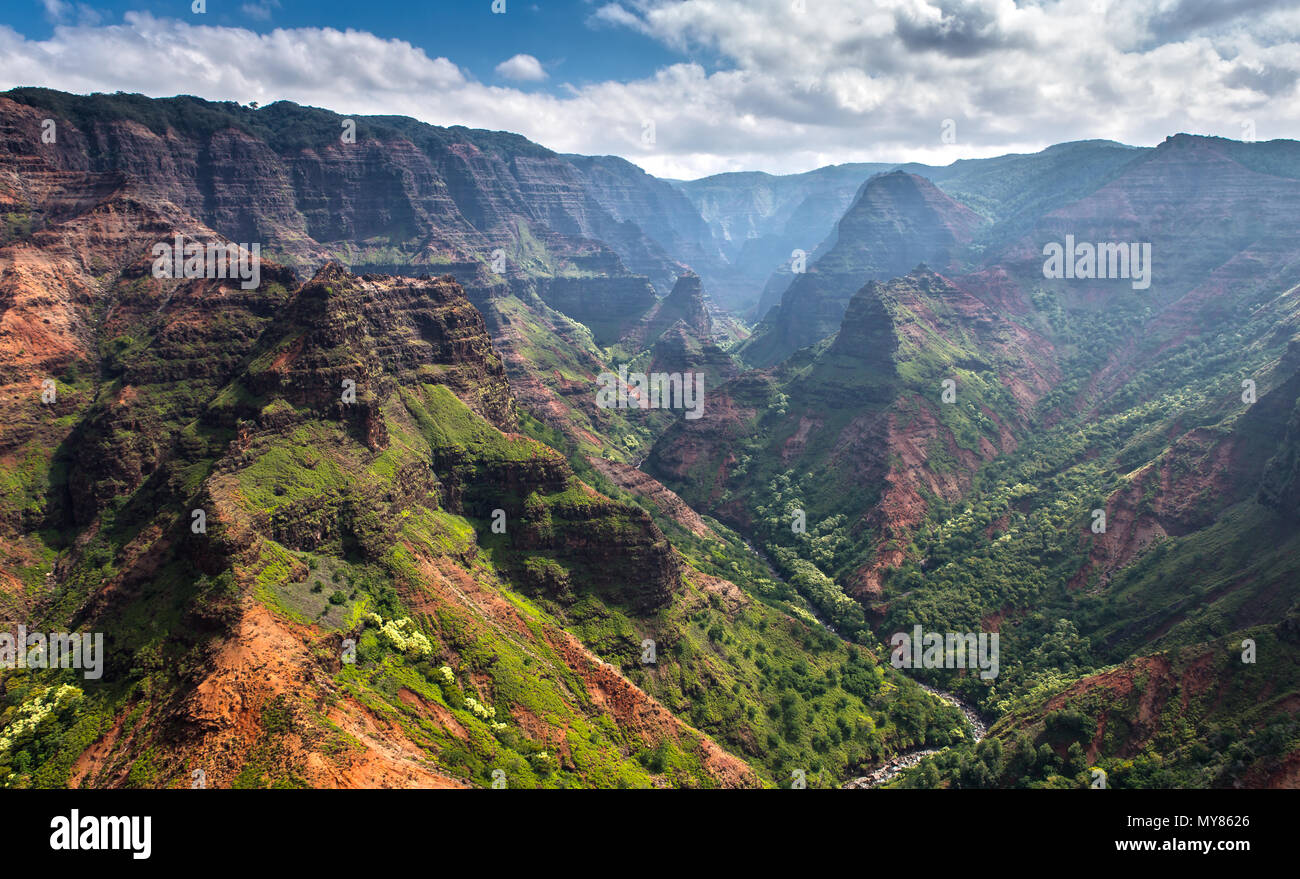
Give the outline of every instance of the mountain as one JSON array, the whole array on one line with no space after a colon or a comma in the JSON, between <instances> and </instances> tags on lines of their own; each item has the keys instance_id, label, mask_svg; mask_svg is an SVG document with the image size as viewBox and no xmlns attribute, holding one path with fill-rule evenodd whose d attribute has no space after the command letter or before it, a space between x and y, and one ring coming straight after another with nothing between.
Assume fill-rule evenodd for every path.
<instances>
[{"instance_id":1,"label":"mountain","mask_svg":"<svg viewBox=\"0 0 1300 879\"><path fill-rule=\"evenodd\" d=\"M341 205L368 186L318 164L335 145L292 143L293 130L247 133L242 109L121 97L87 99L57 118L58 142L40 142L44 110L9 98L0 100L0 198L7 219L0 251L0 394L12 408L0 435L0 601L28 632L102 634L100 675L64 668L7 668L0 683L0 783L8 787L188 787L200 770L211 787L620 787L788 787L799 770L813 786L832 786L858 767L959 738L960 717L863 648L832 637L736 535L691 516L654 480L628 478L628 465L583 454L575 411L610 419L595 448L638 415L596 409L588 377L560 374L555 386L583 399L549 415L572 433L557 432L535 416L549 391L513 378L510 364L605 366L587 328L550 307L543 261L495 293L481 264L427 262L452 271L434 277L352 271L329 257L307 279L250 248L318 255L323 244L287 233L313 200ZM479 176L452 177L444 220L427 233L451 250L476 241L501 242L487 216L519 195L488 185L494 173L550 161L510 138L455 132L450 154L473 157ZM700 355L709 328L703 288L687 280L676 297L643 299L668 324L641 357ZM221 253L224 278L203 269L188 279L157 252L177 246ZM611 251L547 231L548 248L574 259ZM244 205L213 179L255 180L261 193ZM244 248L208 223L270 234ZM441 187L431 176L406 206L426 211ZM360 226L379 203L340 217ZM374 241L355 243L366 260L381 258ZM474 156L505 144L518 155ZM611 272L591 287L633 278Z\"/></svg>"},{"instance_id":2,"label":"mountain","mask_svg":"<svg viewBox=\"0 0 1300 879\"><path fill-rule=\"evenodd\" d=\"M874 176L866 182L850 208L838 222L834 235L821 247L822 254L803 271L796 274L781 298L780 305L767 312L763 322L740 350L741 356L755 365L770 365L836 331L852 294L868 280L884 280L902 275L920 263L944 271L956 263L983 223L978 215L949 197L926 179L900 170Z\"/></svg>"},{"instance_id":3,"label":"mountain","mask_svg":"<svg viewBox=\"0 0 1300 879\"><path fill-rule=\"evenodd\" d=\"M345 258L357 271L399 265L432 268L476 263L489 270L495 249L505 250L501 275L575 278L587 274L588 263L607 264L669 286L678 269L654 243L601 208L586 192L582 178L564 158L513 134L431 126L402 117L344 117L328 111L281 102L257 109L184 97L154 100L135 95L76 96L42 89L15 89L5 94L5 116L39 122L51 114L66 125L51 145L25 135L9 141L16 155L42 154L55 166L68 171L111 172L129 175L141 191L168 201L236 241L257 241L282 262L311 269L324 258Z\"/></svg>"},{"instance_id":4,"label":"mountain","mask_svg":"<svg viewBox=\"0 0 1300 879\"><path fill-rule=\"evenodd\" d=\"M140 200L171 206L231 241L260 244L262 255L294 270L301 281L335 258L357 272L454 273L485 318L512 375L529 384L524 397L536 412L568 411L563 375L597 375L607 364L597 347L610 344L656 302L654 284L667 291L684 268L632 224L617 218L596 201L579 171L561 156L513 134L431 126L402 117L343 117L328 111L281 102L257 109L184 97L154 100L135 95L74 96L42 89L15 89L0 98L0 121L6 133L8 168L29 167L43 174L85 175L81 179L126 181ZM39 230L51 219L39 193L19 194L8 211L13 228ZM537 369L541 349L558 359L559 373ZM57 121L55 143L41 142L43 119Z\"/></svg>"},{"instance_id":5,"label":"mountain","mask_svg":"<svg viewBox=\"0 0 1300 879\"><path fill-rule=\"evenodd\" d=\"M770 369L747 373L720 389L711 403L729 417L674 424L654 446L646 467L691 504L770 544L777 558L790 543L792 516L802 510L816 561L848 597L867 599L879 591L876 568L902 560L897 541L920 523L929 497L957 500L970 488L970 470L1014 447L1035 398L1050 387L1056 375L1049 341L1021 330L982 299L926 268L887 283L870 282L851 298L838 334ZM931 404L945 377L958 375L964 402L951 408ZM837 600L848 616L836 625L863 618L850 601ZM866 540L873 565L855 562Z\"/></svg>"},{"instance_id":6,"label":"mountain","mask_svg":"<svg viewBox=\"0 0 1300 879\"><path fill-rule=\"evenodd\" d=\"M1071 181L1063 201L993 211L1011 224L995 234L986 225L946 275L923 269L863 286L848 299L838 331L721 387L711 402L718 420L670 426L647 458L646 468L692 507L722 520L756 543L842 633L865 632L882 640L898 631L999 632L1002 670L993 682L962 671L911 672L968 698L996 721L980 748L953 748L896 782L904 786L1088 786L1090 766L1104 769L1113 787L1294 786L1299 731L1294 721L1297 591L1293 473L1300 253L1287 229L1295 203L1295 143L1245 144L1178 134L1152 150L1126 152L1093 165L1091 182ZM1150 244L1149 279L1044 277L1044 249L1068 236L1079 242Z\"/></svg>"},{"instance_id":7,"label":"mountain","mask_svg":"<svg viewBox=\"0 0 1300 879\"><path fill-rule=\"evenodd\" d=\"M590 196L616 219L649 238L674 259L699 273L715 278L727 271L729 261L722 251L714 230L679 187L650 175L635 165L619 157L566 155L564 159L578 171Z\"/></svg>"},{"instance_id":8,"label":"mountain","mask_svg":"<svg viewBox=\"0 0 1300 879\"><path fill-rule=\"evenodd\" d=\"M708 227L725 260L724 266L689 264L701 274L706 285L725 309L745 316L756 306L754 295L778 267L789 262L792 252L798 248L810 253L829 233L851 203L862 183L873 174L892 169L891 165L858 163L824 167L800 174L774 175L761 172L736 172L720 174L691 181L675 181Z\"/></svg>"},{"instance_id":9,"label":"mountain","mask_svg":"<svg viewBox=\"0 0 1300 879\"><path fill-rule=\"evenodd\" d=\"M1300 145L1176 135L1150 150L1094 140L947 167L843 167L786 178L658 181L619 159L560 156L511 134L429 126L396 117L343 118L327 111L16 89L0 98L0 356L0 603L8 619L0 659L19 632L103 635L101 675L34 662L0 671L0 786L180 787L201 771L212 787L852 787L1088 787L1099 768L1113 787L1295 787L1300 740L1295 711L1300 649L1300 251L1292 233L1300 188ZM997 668L893 668L890 642L914 630L1001 639ZM596 389L617 371L705 375L699 409L604 407ZM779 304L748 340L718 302L788 258L789 235L812 238L806 272L770 282ZM978 724L921 682L983 716Z\"/></svg>"},{"instance_id":10,"label":"mountain","mask_svg":"<svg viewBox=\"0 0 1300 879\"><path fill-rule=\"evenodd\" d=\"M760 320L776 305L794 277L790 270L793 251L823 254L833 241L835 226L858 197L864 181L877 174L901 171L928 179L949 196L988 220L971 246L975 254L1024 234L1028 221L1060 203L1080 196L1144 150L1109 141L1093 140L1054 145L1036 154L1016 154L987 159L962 159L942 167L915 163L857 163L824 167L803 174L771 175L759 172L725 173L697 180L676 182L709 226L728 263L721 269L683 259L700 272L709 288L728 310Z\"/></svg>"}]
</instances>

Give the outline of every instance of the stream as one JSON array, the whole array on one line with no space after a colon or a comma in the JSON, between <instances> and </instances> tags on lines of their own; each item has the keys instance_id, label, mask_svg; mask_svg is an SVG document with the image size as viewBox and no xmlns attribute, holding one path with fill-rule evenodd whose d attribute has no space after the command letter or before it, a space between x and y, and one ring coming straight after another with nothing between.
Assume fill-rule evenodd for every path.
<instances>
[{"instance_id":1,"label":"stream","mask_svg":"<svg viewBox=\"0 0 1300 879\"><path fill-rule=\"evenodd\" d=\"M945 749L923 748L914 748L891 758L865 776L852 779L843 785L841 789L867 789L879 786L895 778L905 770L919 764L923 758L939 753ZM978 744L987 734L987 725L971 705L957 696L916 681L918 687L957 708L966 719L974 742Z\"/></svg>"},{"instance_id":2,"label":"stream","mask_svg":"<svg viewBox=\"0 0 1300 879\"><path fill-rule=\"evenodd\" d=\"M914 748L894 756L865 776L854 778L842 785L842 789L869 789L888 782L906 770L919 764L923 758L939 753L946 749ZM974 743L978 744L987 734L987 725L976 710L967 702L954 694L914 681L923 690L957 708L965 718ZM744 544L766 564L773 578L781 579L779 574L765 552L742 536ZM838 637L837 631L813 610L809 609L813 616L826 630Z\"/></svg>"},{"instance_id":3,"label":"stream","mask_svg":"<svg viewBox=\"0 0 1300 879\"><path fill-rule=\"evenodd\" d=\"M923 758L939 753L946 749L924 748L914 748L894 756L864 776L854 778L842 785L842 789L869 789L888 782L906 770L919 764ZM923 690L957 708L965 718L974 743L978 744L987 735L987 725L976 710L967 702L954 694L914 681ZM766 553L742 535L741 540L758 557L765 563L772 577L782 579ZM835 629L812 610L812 615L827 631L839 637Z\"/></svg>"}]
</instances>

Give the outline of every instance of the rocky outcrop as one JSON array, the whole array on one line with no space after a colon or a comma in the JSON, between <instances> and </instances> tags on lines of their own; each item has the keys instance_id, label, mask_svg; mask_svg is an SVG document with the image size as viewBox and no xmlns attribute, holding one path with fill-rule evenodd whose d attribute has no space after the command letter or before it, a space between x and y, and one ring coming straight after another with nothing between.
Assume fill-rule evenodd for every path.
<instances>
[{"instance_id":1,"label":"rocky outcrop","mask_svg":"<svg viewBox=\"0 0 1300 879\"><path fill-rule=\"evenodd\" d=\"M628 330L656 302L653 288L644 278L598 277L557 277L538 280L539 295L547 305L582 323L591 329L596 344L603 346L612 344Z\"/></svg>"},{"instance_id":2,"label":"rocky outcrop","mask_svg":"<svg viewBox=\"0 0 1300 879\"><path fill-rule=\"evenodd\" d=\"M686 272L679 277L668 296L656 302L624 336L624 340L634 351L652 346L669 328L680 322L687 332L702 340L711 340L712 324L705 302L700 277L693 272Z\"/></svg>"},{"instance_id":3,"label":"rocky outcrop","mask_svg":"<svg viewBox=\"0 0 1300 879\"><path fill-rule=\"evenodd\" d=\"M482 318L451 276L425 280L371 275L353 277L338 263L330 262L298 291L279 318L277 346L263 353L247 377L254 394L281 396L295 406L307 406L341 416L353 404L343 399L349 381L362 419L376 400L383 400L398 385L423 381L445 385L489 422L504 430L514 429L517 411L501 360L493 347Z\"/></svg>"},{"instance_id":4,"label":"rocky outcrop","mask_svg":"<svg viewBox=\"0 0 1300 879\"><path fill-rule=\"evenodd\" d=\"M616 606L626 607L640 616L668 606L675 593L681 590L682 564L674 550L647 512L638 507L603 498L594 497L579 504L560 501L549 505L545 515L525 517L519 534L513 538L513 546L520 551L543 554L553 559L566 569L575 592L589 592Z\"/></svg>"}]
</instances>

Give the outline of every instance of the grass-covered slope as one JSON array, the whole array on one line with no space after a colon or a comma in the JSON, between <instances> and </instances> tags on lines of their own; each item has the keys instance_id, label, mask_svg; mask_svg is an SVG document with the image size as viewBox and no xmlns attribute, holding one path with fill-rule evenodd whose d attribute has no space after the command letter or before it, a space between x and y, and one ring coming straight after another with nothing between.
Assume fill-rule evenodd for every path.
<instances>
[{"instance_id":1,"label":"grass-covered slope","mask_svg":"<svg viewBox=\"0 0 1300 879\"><path fill-rule=\"evenodd\" d=\"M143 261L115 282L117 308L90 387L91 403L76 417L58 457L40 530L19 526L20 539L43 550L28 579L42 586L24 617L32 630L103 632L107 657L102 677L88 681L73 669L7 671L0 727L0 776L6 786L186 786L201 773L210 786L747 786L789 784L799 769L813 785L829 786L899 749L959 739L961 719L879 664L871 651L856 650L688 560L725 572L728 543L688 546L683 556L639 505L604 496L579 480L560 453L516 432L517 408L481 318L452 281L353 277L334 264L300 288L268 267L264 288L244 295L219 282L160 282L143 274Z\"/></svg>"}]
</instances>

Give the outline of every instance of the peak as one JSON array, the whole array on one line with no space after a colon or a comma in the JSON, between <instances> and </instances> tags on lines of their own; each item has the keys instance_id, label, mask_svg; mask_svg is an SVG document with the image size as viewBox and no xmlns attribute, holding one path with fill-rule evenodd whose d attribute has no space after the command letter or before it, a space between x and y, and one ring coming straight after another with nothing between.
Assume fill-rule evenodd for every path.
<instances>
[{"instance_id":1,"label":"peak","mask_svg":"<svg viewBox=\"0 0 1300 879\"><path fill-rule=\"evenodd\" d=\"M907 201L918 199L934 202L958 204L926 177L899 169L874 175L866 180L859 191L859 196L867 196L869 200L898 200Z\"/></svg>"},{"instance_id":2,"label":"peak","mask_svg":"<svg viewBox=\"0 0 1300 879\"><path fill-rule=\"evenodd\" d=\"M700 277L689 269L679 276L669 294L656 302L629 333L629 338L635 339L639 345L648 346L679 322L689 328L692 334L702 340L709 338L712 332L712 323L706 306Z\"/></svg>"},{"instance_id":3,"label":"peak","mask_svg":"<svg viewBox=\"0 0 1300 879\"><path fill-rule=\"evenodd\" d=\"M700 276L690 270L678 276L673 288L669 294L669 298L685 296L702 296L702 284Z\"/></svg>"},{"instance_id":4,"label":"peak","mask_svg":"<svg viewBox=\"0 0 1300 879\"><path fill-rule=\"evenodd\" d=\"M838 354L845 354L861 359L886 364L897 345L892 320L883 300L888 291L888 286L875 281L870 281L856 292L850 300L837 335L830 350Z\"/></svg>"},{"instance_id":5,"label":"peak","mask_svg":"<svg viewBox=\"0 0 1300 879\"><path fill-rule=\"evenodd\" d=\"M932 188L933 184L926 178L901 169L879 173L868 179L867 186L901 185L910 184L916 187Z\"/></svg>"},{"instance_id":6,"label":"peak","mask_svg":"<svg viewBox=\"0 0 1300 879\"><path fill-rule=\"evenodd\" d=\"M1194 148L1217 147L1232 143L1229 139L1223 137L1182 133L1178 133L1169 136L1157 146L1157 150L1169 150Z\"/></svg>"},{"instance_id":7,"label":"peak","mask_svg":"<svg viewBox=\"0 0 1300 879\"><path fill-rule=\"evenodd\" d=\"M346 279L351 277L350 273L344 265L338 260L331 259L322 266L311 279L311 283L314 283Z\"/></svg>"}]
</instances>

